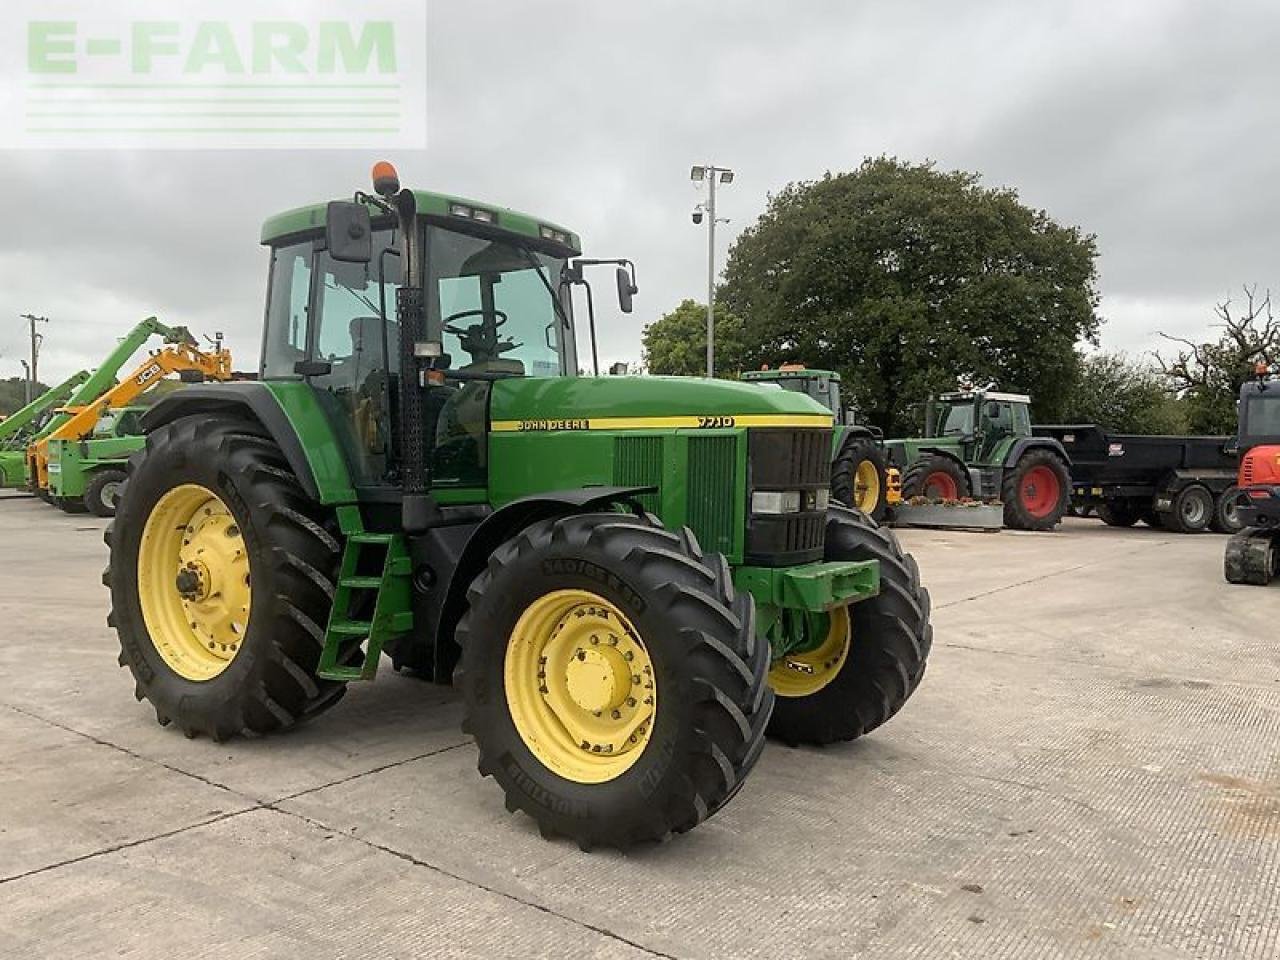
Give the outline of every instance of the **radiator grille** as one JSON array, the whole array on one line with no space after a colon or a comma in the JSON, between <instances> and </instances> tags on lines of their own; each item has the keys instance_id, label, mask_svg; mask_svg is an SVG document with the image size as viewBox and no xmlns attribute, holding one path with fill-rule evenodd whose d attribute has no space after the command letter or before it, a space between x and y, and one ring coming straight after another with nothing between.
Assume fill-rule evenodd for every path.
<instances>
[{"instance_id":1,"label":"radiator grille","mask_svg":"<svg viewBox=\"0 0 1280 960\"><path fill-rule=\"evenodd\" d=\"M732 435L716 436L692 436L688 442L688 484L689 500L688 521L703 548L710 551L726 553L732 551L734 538L734 493L740 481L736 476L737 450L737 438Z\"/></svg>"},{"instance_id":2,"label":"radiator grille","mask_svg":"<svg viewBox=\"0 0 1280 960\"><path fill-rule=\"evenodd\" d=\"M621 486L660 486L662 474L663 436L635 436L631 437L618 437L615 442L613 482ZM659 508L659 498L657 493L642 494L638 499L646 510L656 513Z\"/></svg>"}]
</instances>

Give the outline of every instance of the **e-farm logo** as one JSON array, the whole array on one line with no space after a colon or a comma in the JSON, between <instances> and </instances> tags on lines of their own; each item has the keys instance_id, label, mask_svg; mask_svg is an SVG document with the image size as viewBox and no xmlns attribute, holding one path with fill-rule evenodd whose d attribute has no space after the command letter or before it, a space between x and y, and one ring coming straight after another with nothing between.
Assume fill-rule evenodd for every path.
<instances>
[{"instance_id":1,"label":"e-farm logo","mask_svg":"<svg viewBox=\"0 0 1280 960\"><path fill-rule=\"evenodd\" d=\"M4 42L4 85L0 89L0 141L9 146L45 148L425 148L425 0L242 0L180 3L137 0L110 3L110 15L101 13L102 3L24 0L28 15Z\"/></svg>"}]
</instances>

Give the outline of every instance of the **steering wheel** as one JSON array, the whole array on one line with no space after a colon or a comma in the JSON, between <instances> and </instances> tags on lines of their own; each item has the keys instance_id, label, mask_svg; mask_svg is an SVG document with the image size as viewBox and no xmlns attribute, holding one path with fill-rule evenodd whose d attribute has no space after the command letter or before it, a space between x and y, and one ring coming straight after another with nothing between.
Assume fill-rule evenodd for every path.
<instances>
[{"instance_id":1,"label":"steering wheel","mask_svg":"<svg viewBox=\"0 0 1280 960\"><path fill-rule=\"evenodd\" d=\"M454 321L469 317L478 316L483 318L488 312L482 309L473 309L453 314L445 318L443 325L444 330L457 336L464 336L470 331L451 326ZM491 314L496 318L494 326L495 330L506 324L508 318L504 311L494 309Z\"/></svg>"}]
</instances>

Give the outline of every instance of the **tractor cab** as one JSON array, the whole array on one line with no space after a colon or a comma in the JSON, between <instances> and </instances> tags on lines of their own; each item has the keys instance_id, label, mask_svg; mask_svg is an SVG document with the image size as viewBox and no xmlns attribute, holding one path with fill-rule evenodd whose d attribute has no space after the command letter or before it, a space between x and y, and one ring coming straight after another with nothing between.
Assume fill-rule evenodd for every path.
<instances>
[{"instance_id":1,"label":"tractor cab","mask_svg":"<svg viewBox=\"0 0 1280 960\"><path fill-rule=\"evenodd\" d=\"M845 409L841 402L841 376L834 371L811 369L795 364L785 364L776 369L766 369L744 372L741 379L748 382L774 384L783 389L805 394L832 411L836 426L854 422L853 411Z\"/></svg>"},{"instance_id":2,"label":"tractor cab","mask_svg":"<svg viewBox=\"0 0 1280 960\"><path fill-rule=\"evenodd\" d=\"M1030 397L1026 395L980 390L963 390L939 395L926 404L926 437L940 439L963 448L965 462L987 464L999 462L1011 441L1031 436Z\"/></svg>"}]
</instances>

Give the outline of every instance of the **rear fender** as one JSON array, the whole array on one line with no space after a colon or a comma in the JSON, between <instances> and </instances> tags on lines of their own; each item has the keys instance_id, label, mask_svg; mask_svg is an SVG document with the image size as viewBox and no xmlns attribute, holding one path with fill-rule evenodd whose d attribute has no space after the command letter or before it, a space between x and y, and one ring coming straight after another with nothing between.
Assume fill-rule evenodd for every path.
<instances>
[{"instance_id":1,"label":"rear fender","mask_svg":"<svg viewBox=\"0 0 1280 960\"><path fill-rule=\"evenodd\" d=\"M189 415L218 415L251 420L260 425L277 444L309 497L327 505L355 502L356 496L342 449L311 388L302 383L268 385L260 382L238 381L226 383L190 385L165 397L144 414L141 421L143 432L150 433L162 426Z\"/></svg>"},{"instance_id":2,"label":"rear fender","mask_svg":"<svg viewBox=\"0 0 1280 960\"><path fill-rule=\"evenodd\" d=\"M1020 438L1013 443L1003 461L1003 465L1006 469L1014 467L1026 452L1032 449L1048 449L1060 458L1068 468L1073 464L1062 444L1056 438L1032 436Z\"/></svg>"}]
</instances>

